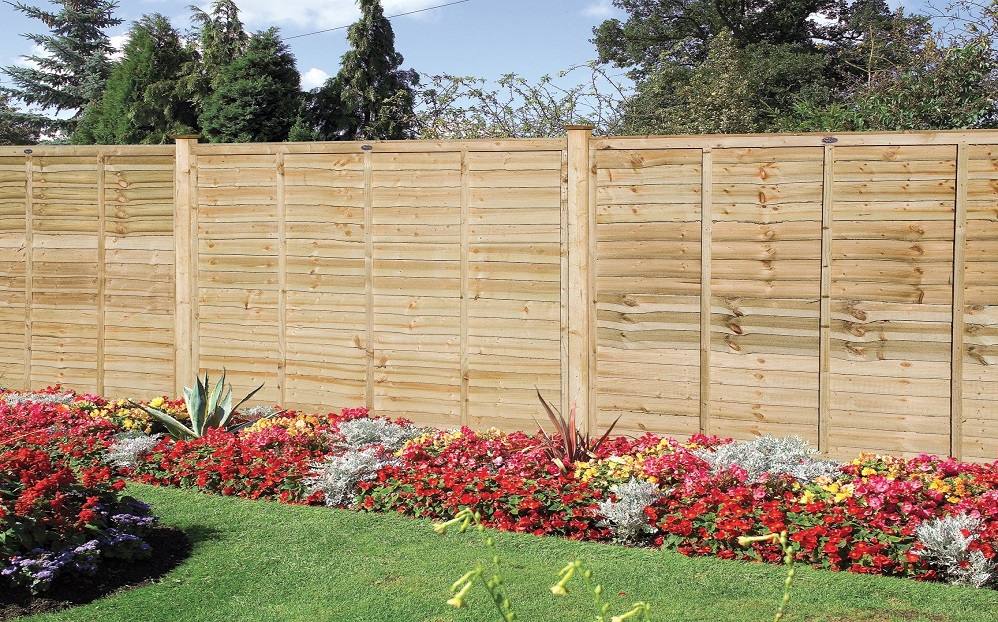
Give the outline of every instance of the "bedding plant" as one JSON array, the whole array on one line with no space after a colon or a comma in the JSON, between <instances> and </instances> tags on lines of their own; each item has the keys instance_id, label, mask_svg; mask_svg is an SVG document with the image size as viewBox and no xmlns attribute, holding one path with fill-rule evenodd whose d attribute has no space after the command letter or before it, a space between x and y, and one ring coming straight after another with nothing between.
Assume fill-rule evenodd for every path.
<instances>
[{"instance_id":1,"label":"bedding plant","mask_svg":"<svg viewBox=\"0 0 998 622\"><path fill-rule=\"evenodd\" d=\"M672 549L684 554L781 563L786 551L773 539L757 538L740 547L739 538L787 532L796 562L830 570L965 583L970 575L977 586L991 584L998 540L998 464L971 464L934 456L903 458L863 454L845 465L818 459L800 438L764 439L742 443L697 434L684 441L649 434L632 440L618 435L587 447L582 459L568 464L551 459L550 438L518 432L421 429L408 422L376 418L360 407L323 415L255 408L268 417L237 429L208 428L199 438L176 439L165 435L154 418L142 419L143 406L174 409L174 419L183 420L182 403L161 398L139 405L53 389L35 394L0 393L0 449L40 452L85 484L117 487L122 477L149 484L192 488L210 493L447 520L466 508L480 515L483 525L501 530ZM11 552L0 548L0 569L12 567ZM0 470L10 480L10 466Z\"/></svg>"},{"instance_id":2,"label":"bedding plant","mask_svg":"<svg viewBox=\"0 0 998 622\"><path fill-rule=\"evenodd\" d=\"M36 402L13 399L0 401L0 581L37 593L44 591L61 575L93 575L105 559L137 560L151 555L150 547L143 539L156 522L147 505L120 493L126 483L112 468L92 459L104 451L115 427L109 420L91 417L84 411L66 404L67 399L59 393L46 393Z\"/></svg>"}]
</instances>

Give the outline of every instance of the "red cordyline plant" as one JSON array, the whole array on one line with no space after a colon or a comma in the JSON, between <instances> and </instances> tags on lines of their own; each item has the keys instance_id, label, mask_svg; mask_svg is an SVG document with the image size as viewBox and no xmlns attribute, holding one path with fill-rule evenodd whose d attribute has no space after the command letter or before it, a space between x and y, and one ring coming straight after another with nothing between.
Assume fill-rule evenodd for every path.
<instances>
[{"instance_id":1,"label":"red cordyline plant","mask_svg":"<svg viewBox=\"0 0 998 622\"><path fill-rule=\"evenodd\" d=\"M586 461L597 457L595 453L608 438L618 421L619 417L613 422L601 437L594 441L590 436L579 431L576 424L577 404L573 402L567 422L562 415L549 404L537 390L538 397L557 433L555 436L547 434L538 423L539 435L538 439L549 458L564 472L568 472L575 462Z\"/></svg>"}]
</instances>

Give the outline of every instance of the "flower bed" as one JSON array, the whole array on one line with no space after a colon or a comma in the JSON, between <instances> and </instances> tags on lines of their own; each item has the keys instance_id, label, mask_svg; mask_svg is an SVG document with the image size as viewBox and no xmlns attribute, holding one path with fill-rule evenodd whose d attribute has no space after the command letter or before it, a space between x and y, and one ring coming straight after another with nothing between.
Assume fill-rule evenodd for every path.
<instances>
[{"instance_id":1,"label":"flower bed","mask_svg":"<svg viewBox=\"0 0 998 622\"><path fill-rule=\"evenodd\" d=\"M113 427L107 421L92 418L82 411L58 402L40 403L4 403L0 404L0 580L36 593L46 590L61 574L88 575L95 573L104 558L132 560L150 555L149 545L142 539L156 521L145 504L119 494L126 483L108 467L87 458L103 452Z\"/></svg>"},{"instance_id":2,"label":"flower bed","mask_svg":"<svg viewBox=\"0 0 998 622\"><path fill-rule=\"evenodd\" d=\"M214 429L191 441L134 435L157 431L131 404L69 394L61 405L25 405L0 411L0 435L17 426L24 430L16 445L57 455L84 477L110 478L109 463L121 475L150 484L191 487L214 493L303 504L322 504L445 520L466 506L480 513L485 524L504 530L661 547L687 554L780 562L784 552L772 542L755 542L749 550L737 544L738 537L788 531L799 562L831 570L981 584L991 575L998 541L998 464L967 464L928 455L912 459L864 455L843 466L813 459L799 443L770 439L748 444L697 435L684 442L648 435L633 440L620 437L607 440L590 460L560 467L545 454L543 443L527 433L421 430L404 421L391 423L369 418L363 408L325 415L283 413L236 432ZM181 414L183 405L157 400Z\"/></svg>"}]
</instances>

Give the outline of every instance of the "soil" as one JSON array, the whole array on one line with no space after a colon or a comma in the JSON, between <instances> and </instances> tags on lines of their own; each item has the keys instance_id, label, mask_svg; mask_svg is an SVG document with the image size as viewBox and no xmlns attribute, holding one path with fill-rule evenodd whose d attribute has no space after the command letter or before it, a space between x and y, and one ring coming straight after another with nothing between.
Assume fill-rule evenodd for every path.
<instances>
[{"instance_id":1,"label":"soil","mask_svg":"<svg viewBox=\"0 0 998 622\"><path fill-rule=\"evenodd\" d=\"M154 583L189 557L192 549L190 541L184 531L159 525L145 539L153 549L153 557L131 563L113 559L105 560L94 577L60 577L55 580L49 590L39 595L32 596L26 589L0 590L0 622L15 619L19 617L63 610L88 603L122 590Z\"/></svg>"}]
</instances>

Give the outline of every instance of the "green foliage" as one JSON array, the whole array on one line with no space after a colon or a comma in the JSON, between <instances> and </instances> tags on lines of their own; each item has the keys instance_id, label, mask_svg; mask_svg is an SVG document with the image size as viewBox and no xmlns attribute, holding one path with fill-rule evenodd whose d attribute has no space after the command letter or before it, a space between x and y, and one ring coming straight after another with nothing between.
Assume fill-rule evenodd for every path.
<instances>
[{"instance_id":1,"label":"green foliage","mask_svg":"<svg viewBox=\"0 0 998 622\"><path fill-rule=\"evenodd\" d=\"M45 52L39 54L23 56L32 66L8 66L1 70L17 85L8 91L12 96L28 105L36 105L55 112L70 111L75 114L69 119L58 119L37 115L21 120L47 131L57 131L71 134L87 106L99 99L110 70L109 57L113 50L105 30L123 22L112 14L118 3L112 0L52 0L58 9L53 12L19 2L11 5L14 9L42 22L52 34L27 34L23 36Z\"/></svg>"},{"instance_id":2,"label":"green foliage","mask_svg":"<svg viewBox=\"0 0 998 622\"><path fill-rule=\"evenodd\" d=\"M237 57L222 70L220 85L207 99L199 119L203 133L211 142L273 142L286 140L300 107L300 77L295 65L295 59L286 44L282 42L275 28L252 36L243 54Z\"/></svg>"},{"instance_id":3,"label":"green foliage","mask_svg":"<svg viewBox=\"0 0 998 622\"><path fill-rule=\"evenodd\" d=\"M795 103L783 127L797 131L894 131L952 129L977 129L998 127L998 60L987 39L981 38L968 43L942 47L930 39L909 66L890 73L882 73L864 89L858 89L824 106L802 99Z\"/></svg>"},{"instance_id":4,"label":"green foliage","mask_svg":"<svg viewBox=\"0 0 998 622\"><path fill-rule=\"evenodd\" d=\"M178 81L182 67L191 61L191 51L184 47L179 34L165 17L159 14L145 15L133 24L120 61L116 63L107 84L102 100L87 110L72 140L78 144L161 144L167 142L172 135L192 133L196 124L193 106L178 89Z\"/></svg>"},{"instance_id":5,"label":"green foliage","mask_svg":"<svg viewBox=\"0 0 998 622\"><path fill-rule=\"evenodd\" d=\"M322 86L302 94L301 108L289 135L289 141L327 141L343 139L345 127L349 114L341 95L342 88L336 76L327 80Z\"/></svg>"},{"instance_id":6,"label":"green foliage","mask_svg":"<svg viewBox=\"0 0 998 622\"><path fill-rule=\"evenodd\" d=\"M18 111L11 103L12 95L8 92L0 89L0 146L11 145L29 145L37 143L40 135L40 129L39 125L32 115Z\"/></svg>"},{"instance_id":7,"label":"green foliage","mask_svg":"<svg viewBox=\"0 0 998 622\"><path fill-rule=\"evenodd\" d=\"M362 17L349 28L347 38L352 48L342 56L340 71L335 78L327 82L322 89L338 89L343 115L339 120L335 138L345 140L379 139L383 140L413 138L415 88L420 78L414 70L402 70L403 56L394 49L395 38L391 24L385 16L379 0L359 0Z\"/></svg>"},{"instance_id":8,"label":"green foliage","mask_svg":"<svg viewBox=\"0 0 998 622\"><path fill-rule=\"evenodd\" d=\"M197 377L195 388L185 387L184 396L190 418L190 428L163 411L153 407L132 402L132 406L140 408L160 422L166 427L170 436L176 439L188 439L201 437L209 428L228 428L230 420L238 408L262 388L262 384L248 394L233 407L232 402L232 385L225 386L225 370L212 390L208 393L209 377L206 371L203 382Z\"/></svg>"},{"instance_id":9,"label":"green foliage","mask_svg":"<svg viewBox=\"0 0 998 622\"><path fill-rule=\"evenodd\" d=\"M639 82L666 64L691 62L697 65L707 59L709 43L722 32L728 32L735 47L740 49L752 44L787 45L809 45L812 41L826 36L826 28L811 18L814 13L829 13L838 3L833 0L614 0L613 5L628 12L629 18L623 23L615 19L608 20L592 30L600 61L632 69L632 77Z\"/></svg>"},{"instance_id":10,"label":"green foliage","mask_svg":"<svg viewBox=\"0 0 998 622\"><path fill-rule=\"evenodd\" d=\"M566 87L556 85L552 76L543 76L535 85L513 73L502 76L497 82L498 88L488 89L486 79L446 75L431 76L425 87L417 90L416 130L420 139L525 138L563 136L565 125L593 125L596 135L612 135L620 130L620 105L624 98L623 87L607 75L600 66L593 63L560 72L557 77L563 78L578 70L590 70L584 83Z\"/></svg>"},{"instance_id":11,"label":"green foliage","mask_svg":"<svg viewBox=\"0 0 998 622\"><path fill-rule=\"evenodd\" d=\"M194 5L190 7L192 14L191 19L195 26L189 45L190 59L183 68L182 75L178 87L193 105L198 116L202 111L208 97L223 84L225 68L245 51L250 38L240 20L238 8L233 0L213 0L210 14Z\"/></svg>"},{"instance_id":12,"label":"green foliage","mask_svg":"<svg viewBox=\"0 0 998 622\"><path fill-rule=\"evenodd\" d=\"M628 11L628 21L609 20L593 31L601 61L628 68L636 84L636 94L626 102L622 134L677 134L740 133L837 129L910 129L932 125L920 119L931 117L937 127L980 127L983 107L973 85L986 90L988 70L967 60L958 71L939 70L942 57L932 60L925 55L929 18L891 10L884 0L753 0L748 2L659 0L614 0L615 5ZM932 73L934 78L898 78L909 68L917 75ZM921 104L913 110L906 105L917 97ZM853 109L860 109L860 119L849 116ZM909 118L894 118L905 108Z\"/></svg>"}]
</instances>

